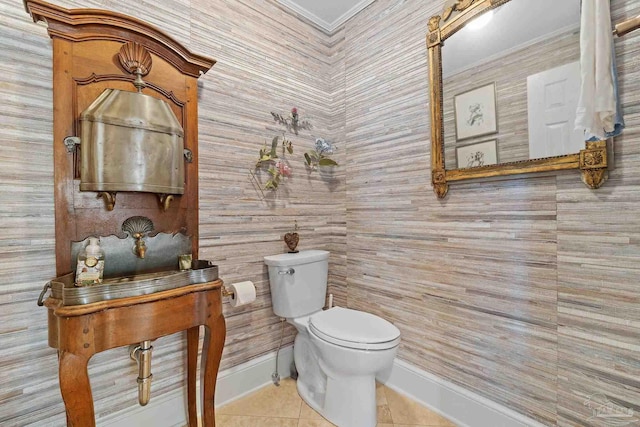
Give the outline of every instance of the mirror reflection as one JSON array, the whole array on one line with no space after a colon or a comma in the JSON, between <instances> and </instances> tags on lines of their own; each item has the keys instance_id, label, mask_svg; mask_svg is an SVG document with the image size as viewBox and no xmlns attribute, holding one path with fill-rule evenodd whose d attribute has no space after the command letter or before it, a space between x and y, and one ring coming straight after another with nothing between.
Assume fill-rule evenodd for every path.
<instances>
[{"instance_id":1,"label":"mirror reflection","mask_svg":"<svg viewBox=\"0 0 640 427\"><path fill-rule=\"evenodd\" d=\"M445 164L446 170L482 166L577 153L584 148L583 132L574 130L575 114L580 90L579 44L580 0L512 0L507 3L476 18L445 42L442 51L443 85L443 113Z\"/></svg>"}]
</instances>

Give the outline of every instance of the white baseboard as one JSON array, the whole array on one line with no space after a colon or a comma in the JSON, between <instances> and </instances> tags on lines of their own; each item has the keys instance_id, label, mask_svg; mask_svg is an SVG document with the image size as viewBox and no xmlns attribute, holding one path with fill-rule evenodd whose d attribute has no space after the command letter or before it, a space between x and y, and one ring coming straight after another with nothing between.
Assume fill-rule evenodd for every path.
<instances>
[{"instance_id":1,"label":"white baseboard","mask_svg":"<svg viewBox=\"0 0 640 427\"><path fill-rule=\"evenodd\" d=\"M165 427L184 427L187 423L186 392L184 388L172 391L159 396L154 396L152 383L152 397L149 403L144 407L137 406L111 414L98 420L97 427L135 427L144 426ZM229 403L271 383L271 376L274 371L276 354L273 352L220 372L217 379L215 402L216 407ZM282 379L290 376L290 366L293 360L293 346L289 345L281 349L278 358L278 371ZM200 401L198 407L200 411Z\"/></svg>"},{"instance_id":2,"label":"white baseboard","mask_svg":"<svg viewBox=\"0 0 640 427\"><path fill-rule=\"evenodd\" d=\"M219 373L217 381L215 400L215 406L218 407L226 404L243 397L267 385L272 383L271 376L274 371L276 353L272 352L243 364L228 369ZM281 348L278 359L278 371L281 378L288 378L290 375L290 366L293 361L293 345L289 345Z\"/></svg>"},{"instance_id":3,"label":"white baseboard","mask_svg":"<svg viewBox=\"0 0 640 427\"><path fill-rule=\"evenodd\" d=\"M403 361L396 359L388 380L384 381L386 386L406 396L450 420L460 427L545 427L544 425L517 412L468 390L420 369Z\"/></svg>"},{"instance_id":4,"label":"white baseboard","mask_svg":"<svg viewBox=\"0 0 640 427\"><path fill-rule=\"evenodd\" d=\"M391 388L451 420L459 427L545 427L544 425L508 408L400 360L396 360L389 375L383 382ZM139 406L112 414L98 420L98 427L135 427L149 425L156 427L183 427L187 424L186 393L184 389L175 390L160 396L154 396L152 387L152 399L146 407ZM270 384L275 365L275 351L221 372L218 375L215 400L216 407L229 403ZM293 360L293 346L286 346L280 351L278 369L281 378L290 377L290 365Z\"/></svg>"},{"instance_id":5,"label":"white baseboard","mask_svg":"<svg viewBox=\"0 0 640 427\"><path fill-rule=\"evenodd\" d=\"M98 419L96 423L97 427L126 427L147 426L170 427L183 427L187 425L186 394L186 390L183 388L166 393L159 396L153 396L153 383L152 390L151 399L145 407L137 406L125 409Z\"/></svg>"}]
</instances>

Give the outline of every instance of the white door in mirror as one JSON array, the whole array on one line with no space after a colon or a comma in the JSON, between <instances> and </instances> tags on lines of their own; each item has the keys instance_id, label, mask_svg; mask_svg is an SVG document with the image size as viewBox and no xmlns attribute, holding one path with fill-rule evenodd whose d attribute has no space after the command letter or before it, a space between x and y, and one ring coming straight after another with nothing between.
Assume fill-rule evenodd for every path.
<instances>
[{"instance_id":1,"label":"white door in mirror","mask_svg":"<svg viewBox=\"0 0 640 427\"><path fill-rule=\"evenodd\" d=\"M574 129L577 108L580 90L580 62L574 62L529 76L527 80L528 100L529 158L533 159L570 154L574 154L585 148L584 135L583 131Z\"/></svg>"}]
</instances>

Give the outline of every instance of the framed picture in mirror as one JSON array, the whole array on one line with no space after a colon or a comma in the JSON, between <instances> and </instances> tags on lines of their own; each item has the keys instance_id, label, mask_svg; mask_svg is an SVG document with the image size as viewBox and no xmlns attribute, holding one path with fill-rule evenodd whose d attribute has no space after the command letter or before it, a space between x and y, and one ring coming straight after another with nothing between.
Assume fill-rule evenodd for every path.
<instances>
[{"instance_id":1,"label":"framed picture in mirror","mask_svg":"<svg viewBox=\"0 0 640 427\"><path fill-rule=\"evenodd\" d=\"M494 165L498 163L497 146L497 140L492 140L479 142L457 147L456 149L457 167L459 169Z\"/></svg>"},{"instance_id":2,"label":"framed picture in mirror","mask_svg":"<svg viewBox=\"0 0 640 427\"><path fill-rule=\"evenodd\" d=\"M480 87L455 95L454 100L456 131L456 138L458 141L480 136L493 134L497 132L496 86L495 88L495 82L484 86Z\"/></svg>"}]
</instances>

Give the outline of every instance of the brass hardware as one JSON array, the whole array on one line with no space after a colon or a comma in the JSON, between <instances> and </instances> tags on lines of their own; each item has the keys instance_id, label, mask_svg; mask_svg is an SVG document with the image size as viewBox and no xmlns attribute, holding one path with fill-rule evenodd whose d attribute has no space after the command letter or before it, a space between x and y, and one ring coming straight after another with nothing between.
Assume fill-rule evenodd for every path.
<instances>
[{"instance_id":1,"label":"brass hardware","mask_svg":"<svg viewBox=\"0 0 640 427\"><path fill-rule=\"evenodd\" d=\"M222 286L222 296L225 297L234 297L235 293L231 290L226 287L227 286Z\"/></svg>"},{"instance_id":2,"label":"brass hardware","mask_svg":"<svg viewBox=\"0 0 640 427\"><path fill-rule=\"evenodd\" d=\"M145 88L147 85L142 78L142 76L141 72L137 71L136 74L136 78L133 83L136 88L138 93L141 93L143 88Z\"/></svg>"},{"instance_id":3,"label":"brass hardware","mask_svg":"<svg viewBox=\"0 0 640 427\"><path fill-rule=\"evenodd\" d=\"M474 18L512 0L459 0L445 8L442 15L436 15L430 18L428 24L428 32L426 40L428 49L431 129L431 179L434 191L440 200L447 195L450 182L470 179L503 176L539 172L580 169L583 182L591 188L598 188L605 181L607 168L606 155L606 141L599 141L595 143L586 143L586 149L578 153L540 159L536 159L472 168L446 170L444 155L442 54L442 49L446 40L461 29ZM623 34L632 31L631 27L640 27L640 17L620 24L619 32Z\"/></svg>"},{"instance_id":4,"label":"brass hardware","mask_svg":"<svg viewBox=\"0 0 640 427\"><path fill-rule=\"evenodd\" d=\"M148 218L141 216L135 216L129 218L122 223L122 231L127 233L136 240L134 251L139 258L144 259L146 252L146 245L143 239L147 233L152 232L154 229L153 222Z\"/></svg>"},{"instance_id":5,"label":"brass hardware","mask_svg":"<svg viewBox=\"0 0 640 427\"><path fill-rule=\"evenodd\" d=\"M163 211L167 211L169 208L171 203L174 199L174 196L169 194L159 194L158 197L161 207Z\"/></svg>"},{"instance_id":6,"label":"brass hardware","mask_svg":"<svg viewBox=\"0 0 640 427\"><path fill-rule=\"evenodd\" d=\"M130 357L138 363L139 373L137 380L138 386L138 392L139 404L144 407L150 400L152 374L151 373L151 364L152 348L150 339L142 342L137 346L134 347L130 352Z\"/></svg>"},{"instance_id":7,"label":"brass hardware","mask_svg":"<svg viewBox=\"0 0 640 427\"><path fill-rule=\"evenodd\" d=\"M193 154L192 150L188 149L184 149L183 152L184 157L186 162L189 163L193 163Z\"/></svg>"},{"instance_id":8,"label":"brass hardware","mask_svg":"<svg viewBox=\"0 0 640 427\"><path fill-rule=\"evenodd\" d=\"M136 253L139 258L144 259L145 257L146 251L146 247L145 242L141 239L144 235L140 233L137 233L132 236L136 239L135 250Z\"/></svg>"},{"instance_id":9,"label":"brass hardware","mask_svg":"<svg viewBox=\"0 0 640 427\"><path fill-rule=\"evenodd\" d=\"M68 137L64 138L63 142L66 147L68 153L73 153L77 151L77 147L81 144L80 138L73 136L66 136Z\"/></svg>"},{"instance_id":10,"label":"brass hardware","mask_svg":"<svg viewBox=\"0 0 640 427\"><path fill-rule=\"evenodd\" d=\"M97 198L103 197L106 207L107 211L112 211L114 208L116 204L116 192L100 192L97 194Z\"/></svg>"}]
</instances>

